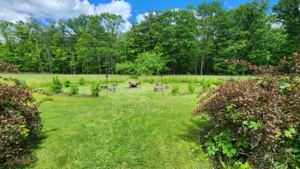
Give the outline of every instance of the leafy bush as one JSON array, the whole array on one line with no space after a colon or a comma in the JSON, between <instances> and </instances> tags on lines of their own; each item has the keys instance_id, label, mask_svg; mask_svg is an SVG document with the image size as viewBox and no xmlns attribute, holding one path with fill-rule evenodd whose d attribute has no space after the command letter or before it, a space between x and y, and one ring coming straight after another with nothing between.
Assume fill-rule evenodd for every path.
<instances>
[{"instance_id":1,"label":"leafy bush","mask_svg":"<svg viewBox=\"0 0 300 169\"><path fill-rule=\"evenodd\" d=\"M212 84L213 83L209 80L206 81L204 78L199 81L199 82L204 92L205 91L207 91L210 87L211 89Z\"/></svg>"},{"instance_id":2,"label":"leafy bush","mask_svg":"<svg viewBox=\"0 0 300 169\"><path fill-rule=\"evenodd\" d=\"M15 168L15 166L27 162L31 161L34 154L32 149L35 143L39 140L40 136L40 132L42 128L42 120L40 116L40 112L38 108L41 102L36 102L32 95L35 90L28 88L24 82L17 79L7 79L3 78L0 82L0 148L0 168L4 167L11 168ZM11 67L7 64L0 63L0 71L4 70L10 72L18 72L17 68Z\"/></svg>"},{"instance_id":3,"label":"leafy bush","mask_svg":"<svg viewBox=\"0 0 300 169\"><path fill-rule=\"evenodd\" d=\"M154 80L155 79L151 78L149 80L150 84L153 84Z\"/></svg>"},{"instance_id":4,"label":"leafy bush","mask_svg":"<svg viewBox=\"0 0 300 169\"><path fill-rule=\"evenodd\" d=\"M69 88L71 83L69 80L67 80L64 82L64 86L67 88Z\"/></svg>"},{"instance_id":5,"label":"leafy bush","mask_svg":"<svg viewBox=\"0 0 300 169\"><path fill-rule=\"evenodd\" d=\"M94 83L91 87L91 96L95 96L95 97L99 96L100 88L100 84L98 83Z\"/></svg>"},{"instance_id":6,"label":"leafy bush","mask_svg":"<svg viewBox=\"0 0 300 169\"><path fill-rule=\"evenodd\" d=\"M172 94L177 95L179 94L179 89L180 89L178 85L173 85L171 90Z\"/></svg>"},{"instance_id":7,"label":"leafy bush","mask_svg":"<svg viewBox=\"0 0 300 169\"><path fill-rule=\"evenodd\" d=\"M195 87L193 83L191 81L188 85L188 89L190 93L194 93L195 89Z\"/></svg>"},{"instance_id":8,"label":"leafy bush","mask_svg":"<svg viewBox=\"0 0 300 169\"><path fill-rule=\"evenodd\" d=\"M85 83L85 79L84 78L80 78L78 82L79 85L84 85Z\"/></svg>"},{"instance_id":9,"label":"leafy bush","mask_svg":"<svg viewBox=\"0 0 300 169\"><path fill-rule=\"evenodd\" d=\"M70 95L75 95L79 93L79 89L77 85L72 85L71 84L70 89L68 93Z\"/></svg>"},{"instance_id":10,"label":"leafy bush","mask_svg":"<svg viewBox=\"0 0 300 169\"><path fill-rule=\"evenodd\" d=\"M210 121L213 126L205 136L205 148L209 156L217 156L221 155L223 159L234 159L237 161L248 161L253 168L294 168L300 164L300 84L297 76L300 69L299 65L300 54L294 54L294 56L289 62L285 59L280 61L279 67L258 67L246 62L233 60L228 62L247 67L255 73L256 77L245 80L233 79L228 79L225 84L219 86L213 89L206 94L200 93L199 107L194 111L193 116L207 113L210 117Z\"/></svg>"},{"instance_id":11,"label":"leafy bush","mask_svg":"<svg viewBox=\"0 0 300 169\"><path fill-rule=\"evenodd\" d=\"M53 76L52 79L51 91L55 93L59 93L62 92L62 88L63 86L60 80L59 81L57 74L54 78Z\"/></svg>"}]
</instances>

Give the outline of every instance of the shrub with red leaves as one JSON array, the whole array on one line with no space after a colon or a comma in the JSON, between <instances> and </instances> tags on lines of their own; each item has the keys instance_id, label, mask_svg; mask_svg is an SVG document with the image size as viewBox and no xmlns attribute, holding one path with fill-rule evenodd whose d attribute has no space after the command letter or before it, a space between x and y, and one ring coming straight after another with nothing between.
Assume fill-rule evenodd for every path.
<instances>
[{"instance_id":1,"label":"shrub with red leaves","mask_svg":"<svg viewBox=\"0 0 300 169\"><path fill-rule=\"evenodd\" d=\"M285 59L281 60L278 67L260 67L254 66L245 61L231 60L226 62L244 66L255 73L255 78L250 78L246 80L232 79L228 79L226 83L215 88L205 94L200 95L199 106L194 112L192 116L204 114L209 114L210 122L214 125L205 136L205 146L207 154L211 156L221 156L222 160L227 159L232 159L236 161L249 162L252 168L273 168L277 167L282 168L295 168L300 166L300 85L298 75L300 68L300 54L295 53L293 57L288 61Z\"/></svg>"},{"instance_id":2,"label":"shrub with red leaves","mask_svg":"<svg viewBox=\"0 0 300 169\"><path fill-rule=\"evenodd\" d=\"M42 128L42 121L40 115L41 112L38 109L38 107L41 102L37 103L32 94L33 90L29 88L25 85L20 83L19 79L3 78L0 77L0 167L6 167L13 168L12 166L18 165L31 160L33 156L32 148L34 144L38 139L40 135L40 131ZM18 73L18 69L7 64L0 62L0 71L12 72L13 73Z\"/></svg>"}]
</instances>

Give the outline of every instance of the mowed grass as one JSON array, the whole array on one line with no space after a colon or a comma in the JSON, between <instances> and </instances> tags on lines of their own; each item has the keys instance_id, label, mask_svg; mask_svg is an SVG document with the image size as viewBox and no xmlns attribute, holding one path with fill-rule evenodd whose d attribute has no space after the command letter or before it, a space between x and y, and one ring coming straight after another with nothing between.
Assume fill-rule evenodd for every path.
<instances>
[{"instance_id":1,"label":"mowed grass","mask_svg":"<svg viewBox=\"0 0 300 169\"><path fill-rule=\"evenodd\" d=\"M130 77L121 76L123 82L119 83L116 89L117 93L108 93L108 98L106 90L100 91L100 97L94 98L86 98L75 96L55 95L52 102L44 102L40 107L44 124L43 132L45 137L35 150L36 160L29 168L43 169L54 168L149 168L199 168L208 169L212 167L209 161L201 150L199 134L205 127L209 125L206 121L202 121L197 118L190 120L191 114L197 106L197 100L196 93L192 94L188 94L188 88L186 83L177 84L180 88L180 93L185 93L175 96L171 94L172 82L169 89L165 89L163 93L153 91L155 84L143 82L138 89L128 89L128 82L135 79L127 79ZM13 77L25 80L27 84L33 86L33 84L46 90L50 87L38 84L43 84L50 83L53 75L24 75L20 74ZM74 83L81 77L92 82L96 81L105 79L105 75L57 75L62 80L67 79ZM88 84L78 87L83 94L90 94L90 87ZM35 97L39 100L46 96L35 94ZM202 88L196 86L196 92ZM9 74L1 74L0 76L9 76ZM115 78L119 78L116 74ZM33 80L37 77L37 81Z\"/></svg>"}]
</instances>

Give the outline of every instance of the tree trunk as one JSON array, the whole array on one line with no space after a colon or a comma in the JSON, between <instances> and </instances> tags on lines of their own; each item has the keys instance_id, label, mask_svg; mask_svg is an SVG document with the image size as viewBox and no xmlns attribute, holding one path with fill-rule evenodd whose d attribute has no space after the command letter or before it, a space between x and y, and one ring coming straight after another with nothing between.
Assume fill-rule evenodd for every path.
<instances>
[{"instance_id":1,"label":"tree trunk","mask_svg":"<svg viewBox=\"0 0 300 169\"><path fill-rule=\"evenodd\" d=\"M46 35L45 31L43 34L44 36L46 48L47 57L48 63L50 74L52 74L51 58L51 55L49 47L49 37L47 33Z\"/></svg>"},{"instance_id":2,"label":"tree trunk","mask_svg":"<svg viewBox=\"0 0 300 169\"><path fill-rule=\"evenodd\" d=\"M41 62L41 58L39 48L37 42L37 38L35 34L35 41L36 49L38 53L39 66L41 73L42 75L43 73L43 67Z\"/></svg>"},{"instance_id":3,"label":"tree trunk","mask_svg":"<svg viewBox=\"0 0 300 169\"><path fill-rule=\"evenodd\" d=\"M298 37L298 54L300 54L300 34Z\"/></svg>"},{"instance_id":4,"label":"tree trunk","mask_svg":"<svg viewBox=\"0 0 300 169\"><path fill-rule=\"evenodd\" d=\"M83 63L81 67L82 69L82 74L84 74L84 70Z\"/></svg>"},{"instance_id":5,"label":"tree trunk","mask_svg":"<svg viewBox=\"0 0 300 169\"><path fill-rule=\"evenodd\" d=\"M204 39L202 47L202 52L201 61L200 66L201 64L200 68L201 66L200 72L201 70L200 75L203 75L204 59L205 59L206 46L208 38L207 35Z\"/></svg>"},{"instance_id":6,"label":"tree trunk","mask_svg":"<svg viewBox=\"0 0 300 169\"><path fill-rule=\"evenodd\" d=\"M201 65L200 71L200 75L204 75L203 74L204 60L205 54L203 50L202 52L201 61L200 65ZM204 50L204 48L202 49Z\"/></svg>"},{"instance_id":7,"label":"tree trunk","mask_svg":"<svg viewBox=\"0 0 300 169\"><path fill-rule=\"evenodd\" d=\"M112 56L110 56L110 64L111 74L115 74L113 73L112 62Z\"/></svg>"},{"instance_id":8,"label":"tree trunk","mask_svg":"<svg viewBox=\"0 0 300 169\"><path fill-rule=\"evenodd\" d=\"M101 75L101 60L100 56L98 56L99 66L99 72Z\"/></svg>"},{"instance_id":9,"label":"tree trunk","mask_svg":"<svg viewBox=\"0 0 300 169\"><path fill-rule=\"evenodd\" d=\"M197 73L197 65L198 59L196 59L195 66L195 76Z\"/></svg>"},{"instance_id":10,"label":"tree trunk","mask_svg":"<svg viewBox=\"0 0 300 169\"><path fill-rule=\"evenodd\" d=\"M51 62L51 56L48 45L47 43L46 48L47 55L49 70L51 75L52 75L52 71Z\"/></svg>"},{"instance_id":11,"label":"tree trunk","mask_svg":"<svg viewBox=\"0 0 300 169\"><path fill-rule=\"evenodd\" d=\"M70 55L69 53L70 61L70 74L72 74L73 67L73 63L72 56L73 58L72 54L72 50L70 42L70 40L68 41L69 49Z\"/></svg>"}]
</instances>

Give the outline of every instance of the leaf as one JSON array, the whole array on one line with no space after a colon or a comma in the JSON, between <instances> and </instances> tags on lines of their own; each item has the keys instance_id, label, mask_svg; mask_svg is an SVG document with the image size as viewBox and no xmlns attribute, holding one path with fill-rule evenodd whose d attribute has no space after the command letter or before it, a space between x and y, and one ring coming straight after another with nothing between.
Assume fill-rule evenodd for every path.
<instances>
[{"instance_id":1,"label":"leaf","mask_svg":"<svg viewBox=\"0 0 300 169\"><path fill-rule=\"evenodd\" d=\"M222 147L223 149L222 148L222 153L225 154L228 152L228 148L226 147Z\"/></svg>"},{"instance_id":2,"label":"leaf","mask_svg":"<svg viewBox=\"0 0 300 169\"><path fill-rule=\"evenodd\" d=\"M238 153L236 152L238 151L234 148L233 147L230 151L234 154Z\"/></svg>"},{"instance_id":3,"label":"leaf","mask_svg":"<svg viewBox=\"0 0 300 169\"><path fill-rule=\"evenodd\" d=\"M211 156L215 155L215 151L209 150L208 151L208 155L212 155Z\"/></svg>"},{"instance_id":4,"label":"leaf","mask_svg":"<svg viewBox=\"0 0 300 169\"><path fill-rule=\"evenodd\" d=\"M285 83L278 88L283 89L291 87L292 86L288 83Z\"/></svg>"},{"instance_id":5,"label":"leaf","mask_svg":"<svg viewBox=\"0 0 300 169\"><path fill-rule=\"evenodd\" d=\"M229 151L225 154L230 158L232 158L233 157L233 153L230 151Z\"/></svg>"},{"instance_id":6,"label":"leaf","mask_svg":"<svg viewBox=\"0 0 300 169\"><path fill-rule=\"evenodd\" d=\"M292 134L289 130L285 130L284 133L286 137L291 138L292 138Z\"/></svg>"},{"instance_id":7,"label":"leaf","mask_svg":"<svg viewBox=\"0 0 300 169\"><path fill-rule=\"evenodd\" d=\"M254 129L254 130L258 130L261 125L258 121L258 123L253 121L250 121L250 126L248 123L248 127Z\"/></svg>"},{"instance_id":8,"label":"leaf","mask_svg":"<svg viewBox=\"0 0 300 169\"><path fill-rule=\"evenodd\" d=\"M275 136L278 137L280 137L282 135L281 132L278 131Z\"/></svg>"},{"instance_id":9,"label":"leaf","mask_svg":"<svg viewBox=\"0 0 300 169\"><path fill-rule=\"evenodd\" d=\"M295 128L290 128L289 131L293 134L297 133L296 132Z\"/></svg>"},{"instance_id":10,"label":"leaf","mask_svg":"<svg viewBox=\"0 0 300 169\"><path fill-rule=\"evenodd\" d=\"M249 124L249 121L243 121L242 124L247 125Z\"/></svg>"}]
</instances>

